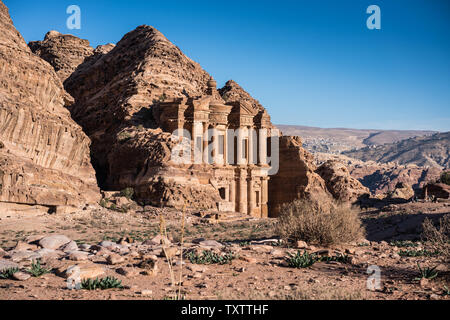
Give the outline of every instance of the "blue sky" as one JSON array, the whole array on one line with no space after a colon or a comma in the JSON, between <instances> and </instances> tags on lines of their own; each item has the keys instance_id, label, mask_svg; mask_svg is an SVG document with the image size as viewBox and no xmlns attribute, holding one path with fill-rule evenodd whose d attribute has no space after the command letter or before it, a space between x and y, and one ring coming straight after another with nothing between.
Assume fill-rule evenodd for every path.
<instances>
[{"instance_id":1,"label":"blue sky","mask_svg":"<svg viewBox=\"0 0 450 320\"><path fill-rule=\"evenodd\" d=\"M216 1L140 1L136 0L118 1L50 0L46 1L18 0L3 0L8 7L16 27L27 41L43 39L46 32L53 29L65 33L70 33L90 41L92 46L118 42L124 34L143 24L151 25L157 28L190 57L216 78L220 87L229 79L237 81L267 108L274 123L332 127L387 129L426 129L450 131L450 1L444 0L357 0L327 1L323 0L293 1L238 0ZM82 14L82 30L68 30L66 8L73 4L80 6ZM381 8L381 30L368 30L366 8L373 3Z\"/></svg>"}]
</instances>

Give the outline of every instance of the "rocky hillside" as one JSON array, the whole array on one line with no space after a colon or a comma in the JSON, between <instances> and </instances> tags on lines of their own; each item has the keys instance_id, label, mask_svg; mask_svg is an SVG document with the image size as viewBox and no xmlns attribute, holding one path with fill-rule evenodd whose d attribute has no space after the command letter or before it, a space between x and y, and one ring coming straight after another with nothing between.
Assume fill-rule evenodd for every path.
<instances>
[{"instance_id":1,"label":"rocky hillside","mask_svg":"<svg viewBox=\"0 0 450 320\"><path fill-rule=\"evenodd\" d=\"M336 128L321 128L304 126L284 125L277 125L284 135L297 136L301 136L304 141L305 148L311 152L323 152L337 154L342 152L369 146L380 145L400 141L412 137L430 135L437 132L430 131L398 130L367 130Z\"/></svg>"},{"instance_id":2,"label":"rocky hillside","mask_svg":"<svg viewBox=\"0 0 450 320\"><path fill-rule=\"evenodd\" d=\"M91 165L89 149L90 141L79 126L71 119L69 111L64 107L73 103L73 99L63 88L61 81L48 63L32 53L13 24L6 7L0 0L0 170L0 202L17 202L25 204L39 204L55 206L64 205L79 206L98 201L100 197L93 169Z\"/></svg>"},{"instance_id":3,"label":"rocky hillside","mask_svg":"<svg viewBox=\"0 0 450 320\"><path fill-rule=\"evenodd\" d=\"M315 153L315 163L319 166L329 161L338 162L345 166L352 177L359 180L363 186L367 187L373 195L381 195L395 190L396 184L403 183L411 186L418 196L421 192L421 188L428 183L436 182L442 173L441 169L432 167L428 168L423 167L412 164L408 165L400 165L393 163L384 164L373 161L369 161L365 162L357 159L350 158L344 155L335 155L323 153Z\"/></svg>"},{"instance_id":4,"label":"rocky hillside","mask_svg":"<svg viewBox=\"0 0 450 320\"><path fill-rule=\"evenodd\" d=\"M344 152L345 155L365 161L371 160L384 163L393 162L400 164L415 164L421 166L426 166L440 168L450 168L450 132L440 133L429 136L424 136L411 138L394 143L373 147L368 147L353 151Z\"/></svg>"}]
</instances>

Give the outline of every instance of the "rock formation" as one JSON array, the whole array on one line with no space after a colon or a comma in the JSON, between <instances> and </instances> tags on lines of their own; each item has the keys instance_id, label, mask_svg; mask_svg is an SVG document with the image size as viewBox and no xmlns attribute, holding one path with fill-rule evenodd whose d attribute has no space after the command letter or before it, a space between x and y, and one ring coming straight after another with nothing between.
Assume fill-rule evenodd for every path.
<instances>
[{"instance_id":1,"label":"rock formation","mask_svg":"<svg viewBox=\"0 0 450 320\"><path fill-rule=\"evenodd\" d=\"M366 197L370 196L370 192L368 188L364 187L359 181L351 176L346 166L339 162L330 160L321 165L316 171L325 181L328 190L336 199L340 201L353 203L362 197Z\"/></svg>"},{"instance_id":2,"label":"rock formation","mask_svg":"<svg viewBox=\"0 0 450 320\"><path fill-rule=\"evenodd\" d=\"M297 199L309 199L315 202L327 203L333 199L332 195L328 192L325 181L315 172L316 167L313 163L314 159L312 155L302 147L302 140L298 137L282 136L279 141L279 162L280 164L278 173L271 177L269 184L269 209L273 217L278 216L282 205Z\"/></svg>"},{"instance_id":3,"label":"rock formation","mask_svg":"<svg viewBox=\"0 0 450 320\"><path fill-rule=\"evenodd\" d=\"M80 64L84 62L85 58L90 56L94 53L94 49L90 45L88 40L79 39L79 38L72 35L64 35L56 31L49 31L45 36L44 41L33 41L28 44L32 52L39 56L52 65L61 81L64 82L76 69Z\"/></svg>"},{"instance_id":4,"label":"rock formation","mask_svg":"<svg viewBox=\"0 0 450 320\"><path fill-rule=\"evenodd\" d=\"M389 198L394 199L398 199L409 200L414 197L415 193L411 185L404 183L401 182L397 183L393 192L389 193Z\"/></svg>"},{"instance_id":5,"label":"rock formation","mask_svg":"<svg viewBox=\"0 0 450 320\"><path fill-rule=\"evenodd\" d=\"M110 45L102 46L91 52L88 43L53 32L48 34L42 42L29 43L31 47L45 59L48 52L59 59L46 59L65 76L68 70L75 70L64 82L65 88L76 100L69 108L72 116L83 128L92 141L91 152L99 183L104 189L119 190L128 187L134 187L137 199L146 204L171 206L180 208L185 204L195 208L237 211L258 216L267 216L269 204L271 217L277 215L281 205L298 198L307 198L317 201L331 201L333 197L326 185L334 186L334 198L346 201L352 201L365 192L357 182L346 177L332 183L326 182L316 173L312 155L303 149L301 141L298 137L281 137L279 145L279 172L267 180L266 147L264 130L275 130L264 107L233 80L228 81L223 88L216 90L216 83L208 73L186 56L157 30L149 26L141 26L127 34L116 46ZM179 145L172 134L175 129L186 129L193 138L190 151L200 146L201 150L207 150L209 141L224 146L223 150L213 156L215 162L221 155L223 164L204 165L177 163L172 160L174 148ZM233 162L228 153L233 147L227 145L234 140L226 132L230 129L244 129L241 142L235 143L234 155L240 154ZM216 136L204 135L209 127L217 130ZM70 42L76 48L67 54L65 45ZM253 139L250 129L257 129ZM333 179L337 174L330 173Z\"/></svg>"},{"instance_id":6,"label":"rock formation","mask_svg":"<svg viewBox=\"0 0 450 320\"><path fill-rule=\"evenodd\" d=\"M372 195L379 197L393 191L398 183L405 183L412 186L415 191L416 195L420 194L422 187L428 183L435 182L439 179L442 172L439 168L431 168L421 167L413 164L409 165L400 165L393 163L379 163L372 161L365 162L357 159L350 158L344 155L337 155L322 153L314 153L315 164L319 166L330 160L342 163L349 171L351 176L355 178L361 182L363 186L368 187Z\"/></svg>"},{"instance_id":7,"label":"rock formation","mask_svg":"<svg viewBox=\"0 0 450 320\"><path fill-rule=\"evenodd\" d=\"M0 1L0 81L0 202L16 202L26 204L39 204L55 206L62 205L79 206L99 200L99 190L96 183L94 171L90 163L89 140L82 130L70 117L70 112L64 107L73 102L73 98L63 89L61 82L50 65L32 53L10 19L7 7Z\"/></svg>"}]
</instances>

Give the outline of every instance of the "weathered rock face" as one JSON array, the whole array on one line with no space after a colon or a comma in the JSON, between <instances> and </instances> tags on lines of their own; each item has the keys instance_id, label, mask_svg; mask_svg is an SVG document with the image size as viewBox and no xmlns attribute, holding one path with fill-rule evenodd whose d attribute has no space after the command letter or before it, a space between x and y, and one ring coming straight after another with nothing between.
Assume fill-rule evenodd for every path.
<instances>
[{"instance_id":1,"label":"weathered rock face","mask_svg":"<svg viewBox=\"0 0 450 320\"><path fill-rule=\"evenodd\" d=\"M325 181L328 190L334 197L336 199L340 201L353 203L362 197L368 197L370 193L369 189L365 187L356 179L351 176L347 168L341 163L337 161L332 161L330 160L321 165L316 171Z\"/></svg>"},{"instance_id":2,"label":"weathered rock face","mask_svg":"<svg viewBox=\"0 0 450 320\"><path fill-rule=\"evenodd\" d=\"M316 168L313 162L314 160L313 155L306 151L302 146L302 142L299 137L281 136L279 143L279 162L280 164L278 173L269 179L269 209L271 216L275 217L279 215L280 208L283 204L291 202L297 199L309 199L316 202L325 203L330 203L333 199L332 195L328 192L325 181L315 172Z\"/></svg>"},{"instance_id":3,"label":"weathered rock face","mask_svg":"<svg viewBox=\"0 0 450 320\"><path fill-rule=\"evenodd\" d=\"M86 58L90 56L94 53L94 49L90 45L88 40L79 39L79 38L72 35L63 35L56 31L49 31L46 35L44 41L33 41L28 44L32 52L51 64L54 68L59 78L64 82Z\"/></svg>"},{"instance_id":4,"label":"weathered rock face","mask_svg":"<svg viewBox=\"0 0 450 320\"><path fill-rule=\"evenodd\" d=\"M398 199L409 200L413 197L415 193L411 185L404 183L400 182L396 184L394 191L389 194L389 198L394 199Z\"/></svg>"},{"instance_id":5,"label":"weathered rock face","mask_svg":"<svg viewBox=\"0 0 450 320\"><path fill-rule=\"evenodd\" d=\"M64 90L60 81L50 65L32 53L13 25L6 6L0 1L0 76L0 201L9 202L17 202L26 204L67 205L78 206L97 201L100 197L93 168L90 163L89 148L90 141L79 126L70 118L70 113L64 106L73 102L72 97Z\"/></svg>"}]
</instances>

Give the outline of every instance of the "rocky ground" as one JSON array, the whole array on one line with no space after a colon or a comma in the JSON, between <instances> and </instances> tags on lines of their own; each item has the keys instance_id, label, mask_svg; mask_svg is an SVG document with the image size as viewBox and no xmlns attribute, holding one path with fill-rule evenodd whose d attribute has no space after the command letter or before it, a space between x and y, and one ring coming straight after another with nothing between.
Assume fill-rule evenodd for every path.
<instances>
[{"instance_id":1,"label":"rocky ground","mask_svg":"<svg viewBox=\"0 0 450 320\"><path fill-rule=\"evenodd\" d=\"M123 213L99 207L90 207L78 212L51 214L39 207L29 207L26 211L3 210L0 214L0 269L16 266L21 271L6 279L0 279L0 299L172 299L174 295L173 281L179 284L181 271L181 286L176 286L185 299L421 299L449 299L449 269L439 255L420 255L424 246L419 240L421 223L426 216L436 219L449 212L449 203L407 203L388 206L382 209L365 209L361 215L367 230L367 239L350 245L322 248L304 243L286 246L276 239L273 227L276 221L270 219L260 220L236 216L201 215L195 212L187 212L182 248L180 244L182 213L176 210L147 207ZM68 290L67 278L73 275L74 265L79 266L82 278L112 276L121 281L123 289L93 290ZM324 257L308 268L290 268L287 261L288 254L295 254L298 250ZM367 290L368 267L374 265L380 267L381 279L379 290ZM419 279L418 262L422 268L437 267L438 275L434 280ZM30 276L31 261L39 260L49 272L38 277ZM212 253L205 262L222 262L225 264L197 264L204 251ZM168 239L160 235L161 215L166 226ZM171 281L170 262L175 278Z\"/></svg>"}]
</instances>

